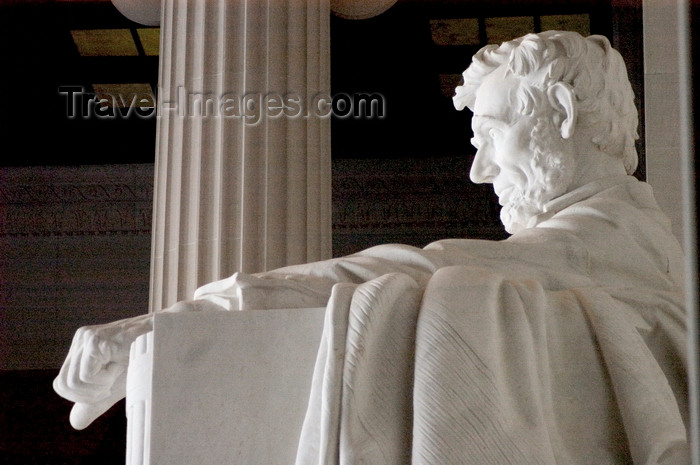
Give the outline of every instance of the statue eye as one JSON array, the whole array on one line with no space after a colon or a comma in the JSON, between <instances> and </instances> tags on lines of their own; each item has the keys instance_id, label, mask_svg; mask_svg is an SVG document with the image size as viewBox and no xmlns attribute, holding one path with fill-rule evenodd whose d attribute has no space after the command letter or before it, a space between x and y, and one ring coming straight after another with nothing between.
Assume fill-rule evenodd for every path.
<instances>
[{"instance_id":1,"label":"statue eye","mask_svg":"<svg viewBox=\"0 0 700 465\"><path fill-rule=\"evenodd\" d=\"M501 134L501 132L500 130L495 128L491 128L488 132L489 137L493 140L494 139L500 138Z\"/></svg>"}]
</instances>

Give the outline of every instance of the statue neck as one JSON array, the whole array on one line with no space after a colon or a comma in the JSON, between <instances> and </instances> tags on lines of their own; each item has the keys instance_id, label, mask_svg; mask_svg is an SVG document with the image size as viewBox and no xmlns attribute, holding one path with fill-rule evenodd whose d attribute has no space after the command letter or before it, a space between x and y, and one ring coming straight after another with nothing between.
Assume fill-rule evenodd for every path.
<instances>
[{"instance_id":1,"label":"statue neck","mask_svg":"<svg viewBox=\"0 0 700 465\"><path fill-rule=\"evenodd\" d=\"M575 149L577 163L572 183L568 189L571 190L583 186L599 179L614 176L623 176L627 175L622 158L616 158L600 150L595 144L591 142L592 137L586 134L581 137L576 138L573 142Z\"/></svg>"}]
</instances>

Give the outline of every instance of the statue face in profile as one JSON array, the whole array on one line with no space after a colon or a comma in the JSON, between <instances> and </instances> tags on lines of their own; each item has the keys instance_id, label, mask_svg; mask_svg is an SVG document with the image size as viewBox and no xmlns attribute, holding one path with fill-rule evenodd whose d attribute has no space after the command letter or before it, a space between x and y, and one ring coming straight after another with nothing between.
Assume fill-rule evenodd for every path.
<instances>
[{"instance_id":1,"label":"statue face in profile","mask_svg":"<svg viewBox=\"0 0 700 465\"><path fill-rule=\"evenodd\" d=\"M521 81L507 70L507 66L502 66L487 77L476 93L472 123L473 135L472 144L478 149L470 173L471 180L476 183L492 183L501 205L501 219L508 233L515 233L525 228L530 218L543 212L547 202L566 192L571 183L576 163L573 149L554 124L554 112L546 102L538 102L537 109L532 115L520 114L512 99Z\"/></svg>"},{"instance_id":2,"label":"statue face in profile","mask_svg":"<svg viewBox=\"0 0 700 465\"><path fill-rule=\"evenodd\" d=\"M453 101L458 111L468 106L474 113L472 125L477 152L470 175L475 183L492 183L502 205L501 219L507 231L514 234L533 224L532 218L548 210L547 203L568 192L605 177L634 174L637 164L636 141L638 118L633 94L622 58L604 36L583 37L576 32L546 31L538 34L530 34L499 45L487 45L475 54L471 64L463 74L463 84L457 87Z\"/></svg>"}]
</instances>

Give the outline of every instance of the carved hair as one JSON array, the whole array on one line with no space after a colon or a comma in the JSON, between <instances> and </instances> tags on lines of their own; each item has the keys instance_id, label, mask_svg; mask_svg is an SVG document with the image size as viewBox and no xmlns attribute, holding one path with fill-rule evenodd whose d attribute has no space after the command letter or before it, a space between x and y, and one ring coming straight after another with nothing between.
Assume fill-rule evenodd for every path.
<instances>
[{"instance_id":1,"label":"carved hair","mask_svg":"<svg viewBox=\"0 0 700 465\"><path fill-rule=\"evenodd\" d=\"M597 134L592 141L603 151L614 157L621 158L628 173L632 174L637 167L638 159L634 143L637 138L638 115L634 102L634 96L621 55L612 48L607 38L596 35L585 38L576 32L548 31L537 34L531 34L502 44L485 46L474 55L472 63L463 74L464 84L456 88L456 94L453 98L456 109L461 110L466 106L473 110L477 91L485 77L503 65L525 84L514 90L519 114L537 116L547 99L546 92L551 85L562 82L572 87L578 104L578 124L596 129Z\"/></svg>"}]
</instances>

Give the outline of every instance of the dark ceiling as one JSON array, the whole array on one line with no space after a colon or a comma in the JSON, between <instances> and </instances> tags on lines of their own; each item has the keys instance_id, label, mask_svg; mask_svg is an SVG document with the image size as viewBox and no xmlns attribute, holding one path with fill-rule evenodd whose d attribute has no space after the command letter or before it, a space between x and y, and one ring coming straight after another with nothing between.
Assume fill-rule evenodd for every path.
<instances>
[{"instance_id":1,"label":"dark ceiling","mask_svg":"<svg viewBox=\"0 0 700 465\"><path fill-rule=\"evenodd\" d=\"M469 64L474 53L488 43L496 43L531 32L541 32L555 18L575 27L582 27L581 33L605 34L612 39L613 27L611 0L576 0L565 2L550 0L441 0L405 0L399 2L377 17L359 21L346 20L331 16L331 58L332 93L375 92L385 96L387 118L383 119L334 119L332 127L332 153L334 158L409 158L471 156L475 152L469 142L471 136L469 111L458 112L454 109L451 98L454 87L461 82L461 73ZM465 37L469 24L473 24L473 38ZM455 21L463 21L456 34L452 30Z\"/></svg>"},{"instance_id":2,"label":"dark ceiling","mask_svg":"<svg viewBox=\"0 0 700 465\"><path fill-rule=\"evenodd\" d=\"M143 27L124 18L109 1L58 1L38 0L0 1L0 54L4 63L0 77L0 137L4 147L0 163L5 166L28 165L58 165L153 162L155 150L155 118L68 118L67 113L67 94L59 94L59 86L73 86L91 92L94 83L145 83L156 84L158 72L158 56L146 56L140 50L137 56L80 56L70 31L102 29L134 29Z\"/></svg>"}]
</instances>

